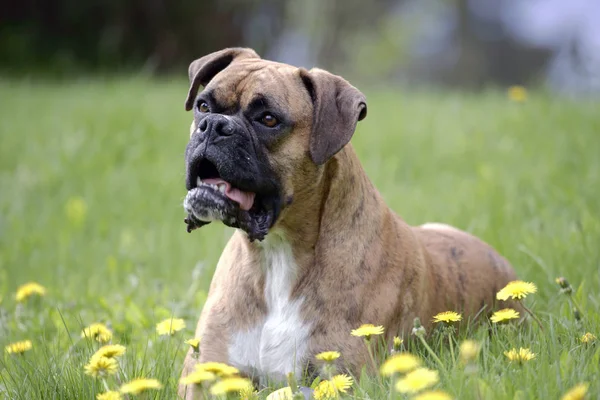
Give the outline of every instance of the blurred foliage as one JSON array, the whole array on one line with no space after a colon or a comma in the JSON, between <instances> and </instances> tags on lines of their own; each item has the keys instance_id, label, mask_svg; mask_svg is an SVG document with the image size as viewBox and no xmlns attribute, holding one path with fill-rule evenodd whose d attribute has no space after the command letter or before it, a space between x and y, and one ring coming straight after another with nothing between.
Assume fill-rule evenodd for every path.
<instances>
[{"instance_id":1,"label":"blurred foliage","mask_svg":"<svg viewBox=\"0 0 600 400\"><path fill-rule=\"evenodd\" d=\"M344 60L345 48L341 45L347 36L362 26L375 29L392 0L377 0L368 7L362 1L354 0L307 1L269 0L258 2L250 0L209 0L201 2L186 0L170 2L166 0L139 1L95 0L80 2L69 0L26 0L11 3L4 9L0 31L0 68L5 71L20 72L27 70L49 71L53 73L68 72L76 70L92 70L137 68L142 65L151 72L163 72L187 65L192 59L228 46L250 46L262 54L279 46L278 39L285 29L307 37L310 47L315 49L317 60Z\"/></svg>"},{"instance_id":2,"label":"blurred foliage","mask_svg":"<svg viewBox=\"0 0 600 400\"><path fill-rule=\"evenodd\" d=\"M93 69L138 68L141 64L152 72L162 72L176 66L187 65L191 59L220 48L242 43L245 27L242 22L247 14L257 7L249 0L168 1L164 0L133 1L103 0L78 1L68 0L24 0L4 5L0 37L0 68L14 72L33 69L39 72L49 71L54 73ZM272 21L277 21L285 3L274 0L262 1L260 8L265 9L273 16ZM253 36L253 44L259 51L264 49L263 38Z\"/></svg>"},{"instance_id":3,"label":"blurred foliage","mask_svg":"<svg viewBox=\"0 0 600 400\"><path fill-rule=\"evenodd\" d=\"M399 81L409 82L422 81L478 88L492 82L508 85L535 81L548 61L549 53L519 44L503 32L499 22L481 20L468 0L434 0L426 2L415 0L375 0L367 3L360 0L261 0L207 0L202 2L187 0L172 1L164 0L93 0L81 2L70 0L23 0L4 5L0 19L0 72L16 75L44 75L70 77L77 73L102 72L129 72L155 74L174 73L182 77L190 61L210 52L233 46L251 46L263 57L310 68L316 66L331 69L344 76L372 83ZM490 38L490 32L500 32L501 36Z\"/></svg>"}]
</instances>

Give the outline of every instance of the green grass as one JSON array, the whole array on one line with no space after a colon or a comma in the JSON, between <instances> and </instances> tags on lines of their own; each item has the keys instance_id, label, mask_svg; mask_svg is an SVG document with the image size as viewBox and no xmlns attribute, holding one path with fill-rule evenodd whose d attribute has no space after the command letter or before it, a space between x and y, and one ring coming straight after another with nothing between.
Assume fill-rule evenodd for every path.
<instances>
[{"instance_id":1,"label":"green grass","mask_svg":"<svg viewBox=\"0 0 600 400\"><path fill-rule=\"evenodd\" d=\"M102 390L102 383L83 374L83 367L95 347L79 337L82 326L100 321L111 325L117 342L129 347L117 379L124 381L141 375L159 379L165 386L155 398L174 399L186 345L181 342L192 335L217 260L232 229L215 224L187 235L181 203L185 194L183 154L191 116L183 111L186 81L156 82L139 79L73 82L69 84L1 81L0 137L0 345L31 338L34 349L22 356L0 355L0 399L91 399ZM359 126L353 141L363 165L389 205L412 224L438 220L465 229L489 242L512 262L520 278L537 283L539 291L525 300L545 324L543 333L535 324L489 333L485 325L461 332L458 341L467 336L484 343L477 374L470 377L459 364L453 365L449 347L442 344L439 334L427 338L444 365L439 386L459 399L503 399L555 399L577 382L590 381L590 399L600 397L600 346L582 346L578 338L588 330L600 337L600 118L599 104L560 99L541 93L532 93L525 104L512 103L499 90L476 94L433 92L368 92L369 116ZM355 399L388 399L390 382L363 376L354 387ZM33 280L48 288L48 294L38 301L17 305L13 297L18 285ZM566 275L584 312L583 322L575 322L565 296L560 295L553 278ZM171 338L157 337L154 324L172 314L186 319L187 329ZM509 365L502 352L514 346L529 347L538 357L521 368ZM408 349L422 356L429 367L439 368L421 345L409 342ZM86 213L76 211L79 197L86 203ZM113 378L108 385L118 387Z\"/></svg>"}]
</instances>

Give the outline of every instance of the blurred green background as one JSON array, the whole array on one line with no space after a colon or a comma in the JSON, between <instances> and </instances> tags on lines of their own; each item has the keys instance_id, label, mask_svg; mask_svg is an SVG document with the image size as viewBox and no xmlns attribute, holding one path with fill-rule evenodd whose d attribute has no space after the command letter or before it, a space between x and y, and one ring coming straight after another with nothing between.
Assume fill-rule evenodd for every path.
<instances>
[{"instance_id":1,"label":"blurred green background","mask_svg":"<svg viewBox=\"0 0 600 400\"><path fill-rule=\"evenodd\" d=\"M182 109L188 81L163 82L141 78L120 78L63 83L1 81L0 89L7 97L0 122L2 142L1 160L0 237L0 287L5 294L27 279L40 280L59 296L91 304L99 296L119 298L129 291L133 299L156 304L182 298L187 291L195 267L204 279L200 287L205 289L222 248L232 229L214 223L191 234L186 233L181 204L185 195L183 155L191 116ZM546 92L530 93L527 102L512 102L503 92L489 91L484 93L377 90L367 92L369 115L360 125L352 141L366 170L392 208L412 224L434 221L446 222L479 235L505 253L523 277L550 282L562 272L598 285L600 210L598 199L600 124L597 103L561 100Z\"/></svg>"}]
</instances>

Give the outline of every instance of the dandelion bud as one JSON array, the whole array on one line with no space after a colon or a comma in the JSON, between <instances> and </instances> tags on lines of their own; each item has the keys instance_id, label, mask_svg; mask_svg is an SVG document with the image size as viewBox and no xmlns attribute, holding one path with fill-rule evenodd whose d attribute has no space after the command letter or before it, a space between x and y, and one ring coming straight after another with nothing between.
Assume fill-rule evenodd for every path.
<instances>
[{"instance_id":1,"label":"dandelion bud","mask_svg":"<svg viewBox=\"0 0 600 400\"><path fill-rule=\"evenodd\" d=\"M414 320L414 326L412 330L412 334L418 336L424 336L426 332L424 327L421 325L420 320L417 316Z\"/></svg>"},{"instance_id":2,"label":"dandelion bud","mask_svg":"<svg viewBox=\"0 0 600 400\"><path fill-rule=\"evenodd\" d=\"M568 288L562 289L561 290L562 293L569 295L571 295L573 290L572 291L572 287L569 286Z\"/></svg>"},{"instance_id":3,"label":"dandelion bud","mask_svg":"<svg viewBox=\"0 0 600 400\"><path fill-rule=\"evenodd\" d=\"M398 352L401 350L401 346L403 342L403 340L397 336L393 338L393 352Z\"/></svg>"},{"instance_id":4,"label":"dandelion bud","mask_svg":"<svg viewBox=\"0 0 600 400\"><path fill-rule=\"evenodd\" d=\"M306 399L305 394L299 391L293 394L293 400L304 400Z\"/></svg>"},{"instance_id":5,"label":"dandelion bud","mask_svg":"<svg viewBox=\"0 0 600 400\"><path fill-rule=\"evenodd\" d=\"M573 313L575 320L579 322L580 321L582 320L582 316L579 310L575 307L573 309Z\"/></svg>"},{"instance_id":6,"label":"dandelion bud","mask_svg":"<svg viewBox=\"0 0 600 400\"><path fill-rule=\"evenodd\" d=\"M572 287L568 281L563 277L559 277L555 279L555 281L560 287L562 289L561 292L567 294L571 294L573 290L572 291Z\"/></svg>"},{"instance_id":7,"label":"dandelion bud","mask_svg":"<svg viewBox=\"0 0 600 400\"><path fill-rule=\"evenodd\" d=\"M298 391L298 387L296 379L294 374L290 372L290 373L287 374L287 378L288 384L292 391L292 393L294 393Z\"/></svg>"},{"instance_id":8,"label":"dandelion bud","mask_svg":"<svg viewBox=\"0 0 600 400\"><path fill-rule=\"evenodd\" d=\"M200 339L196 339L195 338L184 341L186 344L190 345L193 351L193 353L199 353Z\"/></svg>"}]
</instances>

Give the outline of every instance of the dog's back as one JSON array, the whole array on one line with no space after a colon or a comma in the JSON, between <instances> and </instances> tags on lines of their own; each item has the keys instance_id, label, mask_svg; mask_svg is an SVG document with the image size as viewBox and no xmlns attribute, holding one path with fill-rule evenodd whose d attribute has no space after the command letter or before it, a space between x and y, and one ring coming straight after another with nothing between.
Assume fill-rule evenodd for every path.
<instances>
[{"instance_id":1,"label":"dog's back","mask_svg":"<svg viewBox=\"0 0 600 400\"><path fill-rule=\"evenodd\" d=\"M495 294L509 282L517 278L509 262L499 254L489 245L473 235L448 225L435 223L429 223L420 226L412 227L413 231L424 247L430 268L431 280L435 295L430 300L431 314L451 310L463 312L467 315L476 315L485 307L484 315L493 309L489 306L498 302ZM443 291L438 289L444 287Z\"/></svg>"}]
</instances>

